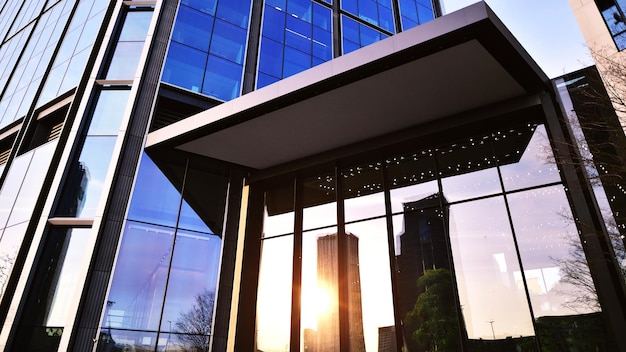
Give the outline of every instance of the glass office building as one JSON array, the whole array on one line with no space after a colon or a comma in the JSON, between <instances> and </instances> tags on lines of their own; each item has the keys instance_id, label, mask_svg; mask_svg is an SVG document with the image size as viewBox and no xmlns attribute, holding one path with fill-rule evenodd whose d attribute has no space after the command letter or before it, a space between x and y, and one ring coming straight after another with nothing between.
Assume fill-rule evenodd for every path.
<instances>
[{"instance_id":1,"label":"glass office building","mask_svg":"<svg viewBox=\"0 0 626 352\"><path fill-rule=\"evenodd\" d=\"M577 167L584 140L594 147L603 137L587 134L579 100L589 83L587 70L551 82L483 2L444 16L436 0L306 0L6 1L0 7L0 348L9 351L537 351L577 350L618 351L626 349L623 227L614 221L624 198L619 187L602 187L590 181L599 169Z\"/></svg>"}]
</instances>

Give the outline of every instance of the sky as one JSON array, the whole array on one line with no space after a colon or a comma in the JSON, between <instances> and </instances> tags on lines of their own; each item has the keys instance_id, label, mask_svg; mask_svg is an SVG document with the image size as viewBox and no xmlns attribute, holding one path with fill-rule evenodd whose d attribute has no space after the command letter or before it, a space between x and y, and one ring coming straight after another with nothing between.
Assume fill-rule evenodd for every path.
<instances>
[{"instance_id":1,"label":"sky","mask_svg":"<svg viewBox=\"0 0 626 352\"><path fill-rule=\"evenodd\" d=\"M486 0L486 2L549 77L554 78L593 64L583 37L570 6L567 0ZM444 14L449 13L477 2L476 0L442 0Z\"/></svg>"}]
</instances>

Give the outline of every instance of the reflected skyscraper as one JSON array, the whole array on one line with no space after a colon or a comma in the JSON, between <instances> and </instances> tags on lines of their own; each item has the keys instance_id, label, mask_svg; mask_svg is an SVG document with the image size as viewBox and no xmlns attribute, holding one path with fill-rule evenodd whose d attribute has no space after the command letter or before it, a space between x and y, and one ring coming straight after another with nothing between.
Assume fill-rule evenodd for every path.
<instances>
[{"instance_id":1,"label":"reflected skyscraper","mask_svg":"<svg viewBox=\"0 0 626 352\"><path fill-rule=\"evenodd\" d=\"M359 264L358 237L350 233L346 233L346 253L348 266L345 276L339 275L338 260L339 253L337 233L317 238L317 275L318 287L322 288L329 293L331 305L325 313L318 316L317 333L305 334L305 346L315 346L314 349L307 349L307 351L327 352L336 351L339 347L339 312L338 301L339 279L343 276L348 283L348 303L350 340L350 351L365 351L363 328L361 292ZM306 340L314 338L315 342Z\"/></svg>"},{"instance_id":2,"label":"reflected skyscraper","mask_svg":"<svg viewBox=\"0 0 626 352\"><path fill-rule=\"evenodd\" d=\"M403 233L399 235L400 253L396 258L398 271L399 312L404 324L405 336L411 336L411 333L419 328L419 324L412 321L407 321L407 316L415 307L418 297L424 292L423 288L418 287L418 281L427 270L442 269L450 270L450 259L447 240L449 224L446 219L449 219L447 206L443 211L441 205L447 202L440 193L435 193L420 200L404 203L404 224ZM410 351L421 351L416 342L412 339L403 343Z\"/></svg>"}]
</instances>

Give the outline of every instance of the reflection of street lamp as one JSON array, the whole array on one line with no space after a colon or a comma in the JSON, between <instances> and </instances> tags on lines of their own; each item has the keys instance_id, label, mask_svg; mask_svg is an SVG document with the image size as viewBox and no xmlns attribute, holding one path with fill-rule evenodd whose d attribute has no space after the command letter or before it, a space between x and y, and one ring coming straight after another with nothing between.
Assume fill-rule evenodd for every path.
<instances>
[{"instance_id":1,"label":"reflection of street lamp","mask_svg":"<svg viewBox=\"0 0 626 352\"><path fill-rule=\"evenodd\" d=\"M165 347L163 351L166 352L169 342L169 341L171 337L171 324L172 324L171 320L168 320L169 325L168 336L167 338Z\"/></svg>"},{"instance_id":2,"label":"reflection of street lamp","mask_svg":"<svg viewBox=\"0 0 626 352\"><path fill-rule=\"evenodd\" d=\"M491 320L486 322L490 323L493 337L494 341L495 339L495 334L493 326L493 324L495 321L496 320Z\"/></svg>"}]
</instances>

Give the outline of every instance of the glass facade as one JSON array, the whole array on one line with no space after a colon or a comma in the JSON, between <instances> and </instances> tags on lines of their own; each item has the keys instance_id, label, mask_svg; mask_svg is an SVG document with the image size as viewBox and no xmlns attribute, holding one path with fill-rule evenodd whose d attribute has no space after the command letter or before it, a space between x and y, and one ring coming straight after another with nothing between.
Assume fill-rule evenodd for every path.
<instances>
[{"instance_id":1,"label":"glass facade","mask_svg":"<svg viewBox=\"0 0 626 352\"><path fill-rule=\"evenodd\" d=\"M226 4L224 0L216 0L205 2L187 0L180 3L162 77L164 82L223 101L232 100L243 93L245 61L255 62L254 89L258 89L342 55L381 40L397 32L411 28L434 19L436 10L430 0L375 1L369 0L340 0L335 9L331 0L264 0L260 11L254 10L253 1L240 0ZM252 46L248 35L259 36L259 46ZM251 27L255 21L250 19L258 18L259 27ZM341 19L334 23L334 18Z\"/></svg>"},{"instance_id":2,"label":"glass facade","mask_svg":"<svg viewBox=\"0 0 626 352\"><path fill-rule=\"evenodd\" d=\"M243 113L216 120L181 137L187 142L147 146L156 134L145 136L154 120L164 127L196 113L237 98L436 18L439 6L431 0L336 0L24 1L8 0L0 3L0 347L18 351L340 351L614 351L614 326L620 326L605 295L619 288L596 270L597 249L589 244L579 214L594 212L594 200L580 203L571 181L585 182L583 174L572 177L557 159L565 155L554 142L561 127L546 107L554 98L522 108L504 100L499 108L479 107L471 113L489 112L472 123L442 116L442 131L417 117L409 132L398 140L384 132L372 137L386 147L376 148L367 140L296 157L266 169L188 152L184 143L224 132L238 123L266 123L256 115L283 109L298 112L302 102L358 84L372 90L370 78L445 49L429 44L462 41L457 32L393 53L357 67L340 67L337 75L288 93L253 101ZM606 216L607 227L614 232L611 263L623 263L623 224ZM621 6L618 0L603 13L619 45ZM245 140L238 136L220 147L232 153L247 153ZM480 40L492 34L471 38L499 61L509 61ZM617 215L616 193L607 192L604 201ZM420 116L428 107L403 106ZM331 129L347 127L340 116ZM360 132L344 128L349 141ZM363 116L364 124L382 116ZM346 57L337 66L353 64Z\"/></svg>"},{"instance_id":3,"label":"glass facade","mask_svg":"<svg viewBox=\"0 0 626 352\"><path fill-rule=\"evenodd\" d=\"M222 242L222 227L228 180L225 176L204 170L193 163L177 166L169 165L166 170L161 170L148 155L144 155L140 166L133 198L129 210L118 257L117 269L114 274L104 316L98 350L107 351L115 346L124 345L134 349L207 350L211 331Z\"/></svg>"},{"instance_id":4,"label":"glass facade","mask_svg":"<svg viewBox=\"0 0 626 352\"><path fill-rule=\"evenodd\" d=\"M463 346L472 350L550 350L555 343L554 331L570 325L562 343L567 349L606 349L608 336L601 334L602 318L597 296L587 264L580 260L582 248L566 189L561 181L544 125L540 123L522 123L442 144L430 145L362 163L339 166L301 178L287 179L281 187L273 186L266 191L257 308L257 339L260 350L283 350L295 336L299 336L301 350L339 350L341 321L345 320L350 332L348 342L351 351L380 351L380 341L400 330L404 347L407 351L458 350ZM300 309L292 310L291 285L301 286ZM294 336L289 323L295 318L301 322L301 332Z\"/></svg>"}]
</instances>

